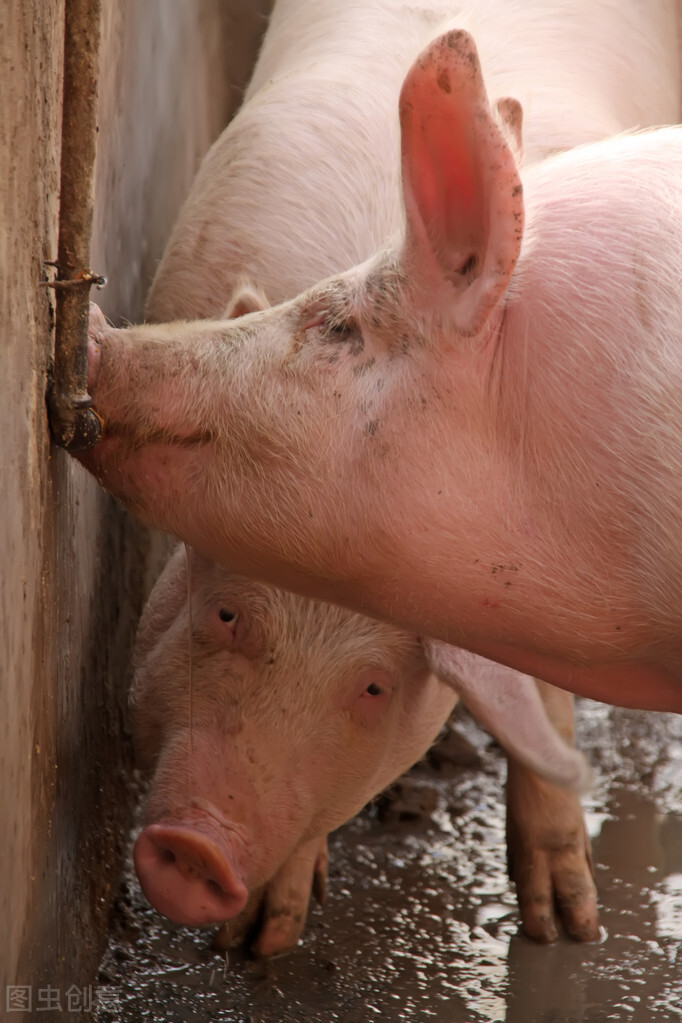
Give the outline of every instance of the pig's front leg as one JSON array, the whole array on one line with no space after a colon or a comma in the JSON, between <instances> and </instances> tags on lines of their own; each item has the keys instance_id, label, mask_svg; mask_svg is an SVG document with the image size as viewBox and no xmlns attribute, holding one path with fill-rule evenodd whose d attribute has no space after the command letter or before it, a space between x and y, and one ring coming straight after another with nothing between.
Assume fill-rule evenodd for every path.
<instances>
[{"instance_id":1,"label":"pig's front leg","mask_svg":"<svg viewBox=\"0 0 682 1023\"><path fill-rule=\"evenodd\" d=\"M233 947L243 941L246 933L255 929L255 939L251 940L250 950L257 958L267 958L283 954L295 948L305 927L311 893L321 905L325 901L328 866L327 837L316 838L299 846L264 888L257 914L252 907L247 925L242 925L235 931L233 922L223 925L214 940L214 947L221 950Z\"/></svg>"},{"instance_id":2,"label":"pig's front leg","mask_svg":"<svg viewBox=\"0 0 682 1023\"><path fill-rule=\"evenodd\" d=\"M508 769L507 796L507 838L509 873L516 886L523 928L526 935L538 942L553 942L558 936L557 916L568 935L579 941L593 941L599 939L599 922L590 846L579 795L545 781L510 757ZM573 696L539 681L538 686L549 717L566 741L573 742Z\"/></svg>"},{"instance_id":3,"label":"pig's front leg","mask_svg":"<svg viewBox=\"0 0 682 1023\"><path fill-rule=\"evenodd\" d=\"M321 904L325 899L328 868L327 836L316 838L300 846L283 865L267 887L258 935L251 948L252 953L260 958L270 957L284 953L294 948L298 942L305 926L311 892Z\"/></svg>"}]
</instances>

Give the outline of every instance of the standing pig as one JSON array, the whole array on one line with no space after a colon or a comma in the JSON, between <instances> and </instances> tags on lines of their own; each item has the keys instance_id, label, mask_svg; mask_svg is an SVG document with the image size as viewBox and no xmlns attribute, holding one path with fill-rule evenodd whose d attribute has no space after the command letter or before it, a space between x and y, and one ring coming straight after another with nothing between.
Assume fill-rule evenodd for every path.
<instances>
[{"instance_id":1,"label":"standing pig","mask_svg":"<svg viewBox=\"0 0 682 1023\"><path fill-rule=\"evenodd\" d=\"M481 654L571 690L625 705L682 710L680 506L682 489L680 268L682 264L681 131L670 129L593 144L539 162L522 174L488 99L472 38L453 29L428 46L407 74L400 98L404 231L374 258L282 305L228 323L212 321L94 331L89 373L94 402L107 423L107 436L83 460L138 516L189 541L204 555L303 594L332 600ZM441 672L457 669L458 654L438 650L430 651Z\"/></svg>"},{"instance_id":2,"label":"standing pig","mask_svg":"<svg viewBox=\"0 0 682 1023\"><path fill-rule=\"evenodd\" d=\"M133 858L144 891L156 908L178 922L197 925L232 920L264 899L255 952L265 957L294 946L304 925L310 891L325 889L327 833L348 819L426 751L457 700L453 688L431 674L419 639L392 626L229 573L180 545L169 561L145 609L137 640L131 705L140 761L153 775L146 813L148 822L136 841ZM555 884L556 897L566 902L565 922L576 936L593 938L598 930L593 887L584 869L584 838L578 818L574 849L565 828L560 834L563 860ZM541 751L546 767L580 783L582 758L557 738ZM532 855L542 860L542 840L525 823L527 808L521 805L513 815L517 853L528 873ZM539 794L544 785L517 761L519 781L511 798L523 800L531 777ZM524 922L544 926L535 936L551 937L552 916L540 922L538 907L527 905ZM565 795L549 784L546 826ZM527 896L533 883L529 877L519 890Z\"/></svg>"}]
</instances>

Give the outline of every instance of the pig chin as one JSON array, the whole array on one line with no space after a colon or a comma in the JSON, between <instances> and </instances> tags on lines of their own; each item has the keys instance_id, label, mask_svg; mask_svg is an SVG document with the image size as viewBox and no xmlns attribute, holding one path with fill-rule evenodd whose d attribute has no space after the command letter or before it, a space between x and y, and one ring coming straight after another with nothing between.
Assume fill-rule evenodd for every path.
<instances>
[{"instance_id":1,"label":"pig chin","mask_svg":"<svg viewBox=\"0 0 682 1023\"><path fill-rule=\"evenodd\" d=\"M180 443L148 443L138 446L132 445L128 437L105 433L104 438L91 450L78 453L75 457L99 482L104 489L114 495L135 516L147 525L154 527L159 519L165 522L171 509L180 507L187 502L187 488L178 484L179 479L185 480L184 472L194 446L185 447Z\"/></svg>"}]
</instances>

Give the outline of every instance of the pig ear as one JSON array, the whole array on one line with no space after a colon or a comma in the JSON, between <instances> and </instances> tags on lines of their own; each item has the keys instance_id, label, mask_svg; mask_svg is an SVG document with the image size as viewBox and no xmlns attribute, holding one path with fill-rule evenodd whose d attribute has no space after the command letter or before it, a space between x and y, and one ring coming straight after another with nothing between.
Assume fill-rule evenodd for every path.
<instances>
[{"instance_id":1,"label":"pig ear","mask_svg":"<svg viewBox=\"0 0 682 1023\"><path fill-rule=\"evenodd\" d=\"M500 743L507 753L534 772L552 783L572 790L583 791L590 786L591 773L583 755L564 742L549 718L535 682L532 678L484 658L435 640L424 639L423 644L428 664L432 672L457 691L468 708Z\"/></svg>"},{"instance_id":2,"label":"pig ear","mask_svg":"<svg viewBox=\"0 0 682 1023\"><path fill-rule=\"evenodd\" d=\"M477 333L506 291L520 248L523 229L522 187L514 156L489 105L474 42L465 31L453 31L436 40L425 50L409 72L400 95L403 189L407 223L403 258L409 278L415 285L415 299L425 305L443 307L459 333L469 335ZM503 104L498 114L504 119L510 112Z\"/></svg>"},{"instance_id":3,"label":"pig ear","mask_svg":"<svg viewBox=\"0 0 682 1023\"><path fill-rule=\"evenodd\" d=\"M270 303L262 290L251 281L243 277L238 282L233 291L229 302L223 315L223 319L238 318L253 312L261 311L270 307Z\"/></svg>"},{"instance_id":4,"label":"pig ear","mask_svg":"<svg viewBox=\"0 0 682 1023\"><path fill-rule=\"evenodd\" d=\"M187 576L188 548L180 542L175 548L153 588L142 613L136 636L133 660L135 669L140 667L166 634L173 621L187 601Z\"/></svg>"}]
</instances>

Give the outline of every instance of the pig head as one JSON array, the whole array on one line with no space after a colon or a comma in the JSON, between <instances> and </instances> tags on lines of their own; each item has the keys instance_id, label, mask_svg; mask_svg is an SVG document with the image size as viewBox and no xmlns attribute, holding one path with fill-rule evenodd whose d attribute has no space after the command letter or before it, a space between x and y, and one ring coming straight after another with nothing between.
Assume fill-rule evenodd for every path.
<instances>
[{"instance_id":1,"label":"pig head","mask_svg":"<svg viewBox=\"0 0 682 1023\"><path fill-rule=\"evenodd\" d=\"M153 776L146 813L148 823L134 845L135 864L145 893L157 908L177 922L196 925L236 918L245 907L249 894L271 880L297 849L323 844L326 834L351 817L426 751L457 700L452 688L430 674L419 639L396 628L231 574L180 545L169 561L142 618L138 637L131 702L136 743L141 763ZM188 603L188 565L193 599Z\"/></svg>"},{"instance_id":2,"label":"pig head","mask_svg":"<svg viewBox=\"0 0 682 1023\"><path fill-rule=\"evenodd\" d=\"M309 867L314 870L328 832L342 824L424 754L457 701L452 687L432 674L418 638L392 626L238 576L179 545L166 566L145 609L138 634L131 702L140 765L153 775L147 807L147 822L134 847L135 864L145 893L158 909L179 923L204 924L234 918L244 909L249 898L297 857L316 854ZM530 678L500 699L498 736L519 760L542 774L578 787L587 780L584 759L560 739L547 720L538 718L539 695Z\"/></svg>"}]
</instances>

